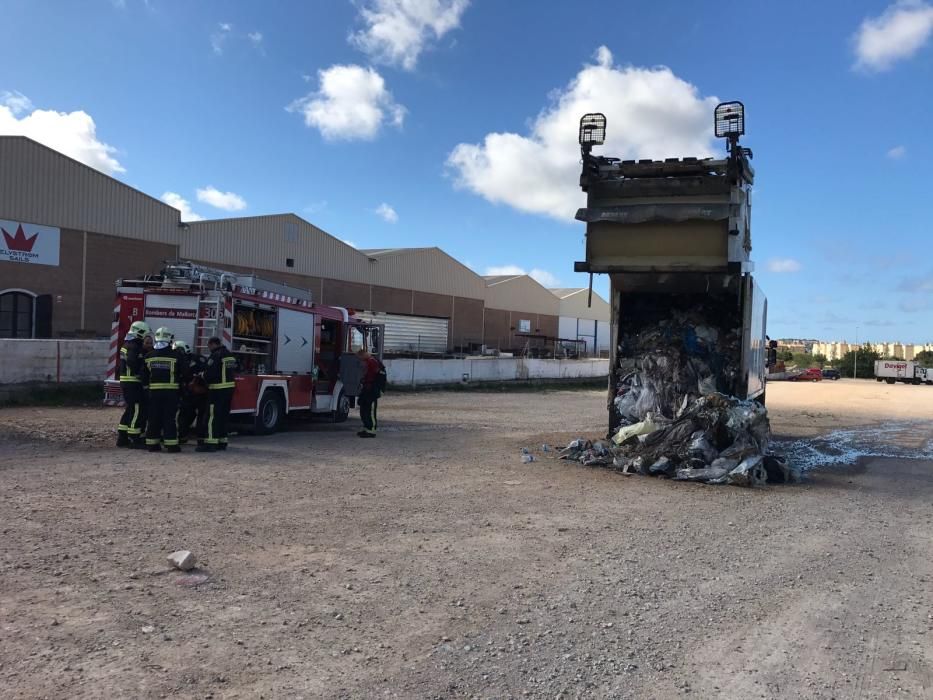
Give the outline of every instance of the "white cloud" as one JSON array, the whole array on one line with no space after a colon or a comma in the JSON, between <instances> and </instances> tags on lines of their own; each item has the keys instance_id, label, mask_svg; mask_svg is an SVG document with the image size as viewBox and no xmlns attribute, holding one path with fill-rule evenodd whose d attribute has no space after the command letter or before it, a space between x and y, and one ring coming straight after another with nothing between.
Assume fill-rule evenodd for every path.
<instances>
[{"instance_id":1,"label":"white cloud","mask_svg":"<svg viewBox=\"0 0 933 700\"><path fill-rule=\"evenodd\" d=\"M415 69L419 57L430 41L438 39L459 26L461 16L469 4L469 0L370 0L367 4L360 7L360 17L365 25L364 29L349 36L350 43L366 53L376 62L401 67L409 71Z\"/></svg>"},{"instance_id":2,"label":"white cloud","mask_svg":"<svg viewBox=\"0 0 933 700\"><path fill-rule=\"evenodd\" d=\"M27 112L33 111L34 107L30 99L18 91L4 91L0 93L0 104L8 107L12 114L17 115Z\"/></svg>"},{"instance_id":3,"label":"white cloud","mask_svg":"<svg viewBox=\"0 0 933 700\"><path fill-rule=\"evenodd\" d=\"M213 52L217 55L223 54L225 43L232 30L232 25L229 23L220 23L217 30L210 35L210 41Z\"/></svg>"},{"instance_id":4,"label":"white cloud","mask_svg":"<svg viewBox=\"0 0 933 700\"><path fill-rule=\"evenodd\" d=\"M375 209L375 213L385 221L389 223L397 223L399 216L392 206L384 202Z\"/></svg>"},{"instance_id":5,"label":"white cloud","mask_svg":"<svg viewBox=\"0 0 933 700\"><path fill-rule=\"evenodd\" d=\"M247 207L246 201L239 195L232 192L223 192L210 185L206 187L197 189L196 194L198 201L208 204L213 207L227 211L241 211Z\"/></svg>"},{"instance_id":6,"label":"white cloud","mask_svg":"<svg viewBox=\"0 0 933 700\"><path fill-rule=\"evenodd\" d=\"M902 0L891 5L878 17L864 19L854 38L857 61L854 67L878 72L890 69L896 62L910 57L922 48L933 34L933 5L921 0Z\"/></svg>"},{"instance_id":7,"label":"white cloud","mask_svg":"<svg viewBox=\"0 0 933 700\"><path fill-rule=\"evenodd\" d=\"M779 273L791 273L800 271L802 267L800 262L794 259L788 258L773 258L767 261L766 266L770 272Z\"/></svg>"},{"instance_id":8,"label":"white cloud","mask_svg":"<svg viewBox=\"0 0 933 700\"><path fill-rule=\"evenodd\" d=\"M906 147L902 145L898 145L888 150L886 154L888 158L896 160L903 158L906 154Z\"/></svg>"},{"instance_id":9,"label":"white cloud","mask_svg":"<svg viewBox=\"0 0 933 700\"><path fill-rule=\"evenodd\" d=\"M501 266L491 266L486 268L484 274L490 276L527 275L531 277L541 284L546 287L556 287L560 285L559 277L548 271L538 268L534 268L529 271L517 265L503 265Z\"/></svg>"},{"instance_id":10,"label":"white cloud","mask_svg":"<svg viewBox=\"0 0 933 700\"><path fill-rule=\"evenodd\" d=\"M3 93L0 103L0 134L26 136L109 175L125 172L125 168L114 158L117 149L99 140L96 134L96 124L90 115L81 110L68 113L35 109L29 99L20 93ZM24 112L29 112L21 117Z\"/></svg>"},{"instance_id":11,"label":"white cloud","mask_svg":"<svg viewBox=\"0 0 933 700\"><path fill-rule=\"evenodd\" d=\"M181 220L187 222L203 220L203 217L191 210L190 203L177 193L167 191L162 195L161 199L167 204L177 209L181 212Z\"/></svg>"},{"instance_id":12,"label":"white cloud","mask_svg":"<svg viewBox=\"0 0 933 700\"><path fill-rule=\"evenodd\" d=\"M247 37L254 46L258 47L262 44L263 38L263 33L256 31L256 32L247 33Z\"/></svg>"},{"instance_id":13,"label":"white cloud","mask_svg":"<svg viewBox=\"0 0 933 700\"><path fill-rule=\"evenodd\" d=\"M677 77L667 67L645 68L614 65L611 52L603 45L595 54L596 63L585 65L564 89L553 94L552 102L535 118L528 136L511 133L490 133L478 144L461 143L449 154L447 163L455 175L457 185L478 194L493 203L503 203L522 211L547 215L570 222L576 210L585 204L585 196L579 189L580 157L576 137L580 117L587 112L599 111L607 114L607 141L604 152L611 156L625 158L703 157L713 154L711 121L717 98L700 96L696 87Z\"/></svg>"},{"instance_id":14,"label":"white cloud","mask_svg":"<svg viewBox=\"0 0 933 700\"><path fill-rule=\"evenodd\" d=\"M301 113L307 126L317 128L326 140L373 140L379 132L385 121L399 128L403 122L406 111L404 107L395 102L381 75L371 68L365 68L358 65L334 65L318 73L320 83L319 90L295 101L287 109Z\"/></svg>"}]
</instances>

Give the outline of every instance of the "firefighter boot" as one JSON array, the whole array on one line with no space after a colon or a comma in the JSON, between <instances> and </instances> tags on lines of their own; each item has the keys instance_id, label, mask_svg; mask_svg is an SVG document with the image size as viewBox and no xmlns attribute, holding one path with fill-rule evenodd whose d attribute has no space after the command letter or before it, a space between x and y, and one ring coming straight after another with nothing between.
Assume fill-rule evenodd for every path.
<instances>
[{"instance_id":1,"label":"firefighter boot","mask_svg":"<svg viewBox=\"0 0 933 700\"><path fill-rule=\"evenodd\" d=\"M161 448L162 449L160 444L156 443L157 444L151 444L146 446L147 451L152 452L161 452Z\"/></svg>"},{"instance_id":2,"label":"firefighter boot","mask_svg":"<svg viewBox=\"0 0 933 700\"><path fill-rule=\"evenodd\" d=\"M141 436L134 436L129 446L132 449L145 449L146 447L145 439Z\"/></svg>"},{"instance_id":3,"label":"firefighter boot","mask_svg":"<svg viewBox=\"0 0 933 700\"><path fill-rule=\"evenodd\" d=\"M127 448L131 447L131 442L128 434L123 430L118 431L118 435L116 443L116 447L121 448Z\"/></svg>"},{"instance_id":4,"label":"firefighter boot","mask_svg":"<svg viewBox=\"0 0 933 700\"><path fill-rule=\"evenodd\" d=\"M167 445L165 448L166 452L173 453L177 453L181 452L180 446L178 445Z\"/></svg>"},{"instance_id":5,"label":"firefighter boot","mask_svg":"<svg viewBox=\"0 0 933 700\"><path fill-rule=\"evenodd\" d=\"M215 452L214 446L207 444L200 440L199 443L195 450L197 452L207 453L210 452Z\"/></svg>"}]
</instances>

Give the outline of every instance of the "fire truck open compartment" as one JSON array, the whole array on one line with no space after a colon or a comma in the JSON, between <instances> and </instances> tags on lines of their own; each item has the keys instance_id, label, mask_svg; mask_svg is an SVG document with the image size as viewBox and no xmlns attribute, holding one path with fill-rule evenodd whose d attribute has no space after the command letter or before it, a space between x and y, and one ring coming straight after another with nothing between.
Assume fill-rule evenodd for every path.
<instances>
[{"instance_id":1,"label":"fire truck open compartment","mask_svg":"<svg viewBox=\"0 0 933 700\"><path fill-rule=\"evenodd\" d=\"M239 300L234 303L233 318L232 351L236 356L242 373L249 374L275 373L275 353L276 311L274 307Z\"/></svg>"}]
</instances>

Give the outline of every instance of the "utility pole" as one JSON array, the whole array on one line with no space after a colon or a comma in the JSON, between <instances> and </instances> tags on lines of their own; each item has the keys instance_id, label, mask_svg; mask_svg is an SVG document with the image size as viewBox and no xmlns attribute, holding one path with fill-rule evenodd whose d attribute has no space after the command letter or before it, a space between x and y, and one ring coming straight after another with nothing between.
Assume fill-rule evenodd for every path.
<instances>
[{"instance_id":1,"label":"utility pole","mask_svg":"<svg viewBox=\"0 0 933 700\"><path fill-rule=\"evenodd\" d=\"M859 347L858 342L858 326L856 326L855 346L855 350L853 370L853 378L857 378L857 369L858 347Z\"/></svg>"}]
</instances>

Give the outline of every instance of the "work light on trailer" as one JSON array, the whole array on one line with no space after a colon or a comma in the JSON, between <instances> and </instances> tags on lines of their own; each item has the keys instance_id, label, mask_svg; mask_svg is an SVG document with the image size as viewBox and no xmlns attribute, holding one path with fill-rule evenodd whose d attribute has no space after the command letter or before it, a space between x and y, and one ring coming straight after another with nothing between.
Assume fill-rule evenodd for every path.
<instances>
[{"instance_id":1,"label":"work light on trailer","mask_svg":"<svg viewBox=\"0 0 933 700\"><path fill-rule=\"evenodd\" d=\"M744 112L744 103L737 101L718 104L714 112L714 117L715 135L720 138L727 137L733 140L737 140L738 136L744 135L745 131Z\"/></svg>"},{"instance_id":2,"label":"work light on trailer","mask_svg":"<svg viewBox=\"0 0 933 700\"><path fill-rule=\"evenodd\" d=\"M595 145L603 145L605 140L607 119L605 115L601 113L588 113L583 116L580 121L579 136L579 143L583 148L588 149Z\"/></svg>"}]
</instances>

